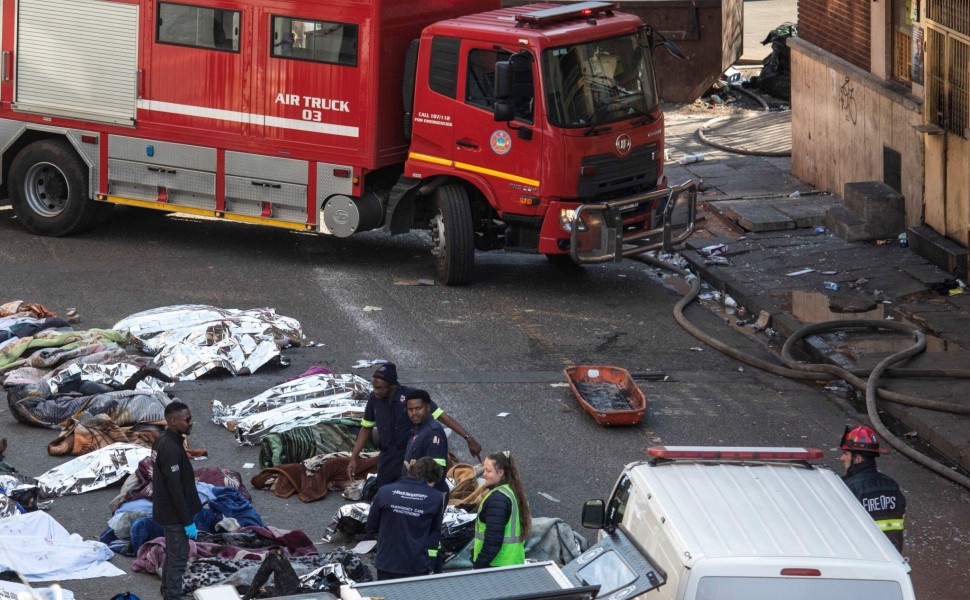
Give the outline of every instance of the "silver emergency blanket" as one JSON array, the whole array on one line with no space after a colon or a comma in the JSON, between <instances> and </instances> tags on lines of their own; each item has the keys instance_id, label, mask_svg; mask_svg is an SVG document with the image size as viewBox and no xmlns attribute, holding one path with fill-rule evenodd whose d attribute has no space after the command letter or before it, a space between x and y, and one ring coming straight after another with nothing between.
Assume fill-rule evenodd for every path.
<instances>
[{"instance_id":1,"label":"silver emergency blanket","mask_svg":"<svg viewBox=\"0 0 970 600\"><path fill-rule=\"evenodd\" d=\"M238 443L245 445L253 445L259 443L262 438L271 433L279 433L299 427L312 426L328 422L342 423L347 419L362 419L366 401L353 398L351 392L333 396L318 398L279 407L275 409L250 416L237 422L234 429Z\"/></svg>"},{"instance_id":2,"label":"silver emergency blanket","mask_svg":"<svg viewBox=\"0 0 970 600\"><path fill-rule=\"evenodd\" d=\"M304 575L298 577L302 587L308 588L321 591L328 591L331 587L331 581L335 581L341 585L352 585L357 582L347 576L344 566L340 563L334 562L315 569Z\"/></svg>"},{"instance_id":3,"label":"silver emergency blanket","mask_svg":"<svg viewBox=\"0 0 970 600\"><path fill-rule=\"evenodd\" d=\"M0 475L0 518L18 514L17 503L26 510L35 510L39 508L48 508L42 503L37 503L39 492L37 485L28 483L13 475Z\"/></svg>"},{"instance_id":4,"label":"silver emergency blanket","mask_svg":"<svg viewBox=\"0 0 970 600\"><path fill-rule=\"evenodd\" d=\"M176 380L193 380L217 368L224 368L234 375L250 374L279 355L283 348L302 345L304 338L300 323L294 319L277 315L273 308L243 309L225 309L204 305L176 305L147 310L127 317L114 325L114 329L130 332L133 343L146 353L154 355L154 361L159 370Z\"/></svg>"},{"instance_id":5,"label":"silver emergency blanket","mask_svg":"<svg viewBox=\"0 0 970 600\"><path fill-rule=\"evenodd\" d=\"M37 481L42 497L46 498L77 494L102 488L118 481L136 470L140 461L151 455L151 450L145 447L124 443L115 443L67 462L37 477Z\"/></svg>"},{"instance_id":6,"label":"silver emergency blanket","mask_svg":"<svg viewBox=\"0 0 970 600\"><path fill-rule=\"evenodd\" d=\"M352 374L318 374L304 377L277 385L256 396L227 407L217 400L212 402L213 422L224 426L233 432L238 422L248 417L287 405L340 394L350 394L365 398L371 387L370 382L359 376Z\"/></svg>"},{"instance_id":7,"label":"silver emergency blanket","mask_svg":"<svg viewBox=\"0 0 970 600\"><path fill-rule=\"evenodd\" d=\"M142 363L147 363L147 359L136 357L131 357L132 362L119 362L104 364L73 364L61 370L47 381L51 388L52 394L56 394L59 388L70 382L78 380L87 381L108 385L115 388L119 388L138 372ZM149 376L137 382L134 389L149 392L161 392L173 385Z\"/></svg>"},{"instance_id":8,"label":"silver emergency blanket","mask_svg":"<svg viewBox=\"0 0 970 600\"><path fill-rule=\"evenodd\" d=\"M330 543L334 535L339 531L346 534L352 535L356 535L364 531L367 518L369 513L370 503L364 502L341 505L335 513L322 538L324 542Z\"/></svg>"}]
</instances>

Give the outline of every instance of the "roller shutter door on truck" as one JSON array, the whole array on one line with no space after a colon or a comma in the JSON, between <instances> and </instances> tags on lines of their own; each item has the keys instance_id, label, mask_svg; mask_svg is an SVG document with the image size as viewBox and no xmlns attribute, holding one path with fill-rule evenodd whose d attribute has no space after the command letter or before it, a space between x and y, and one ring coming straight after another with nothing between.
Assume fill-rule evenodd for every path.
<instances>
[{"instance_id":1,"label":"roller shutter door on truck","mask_svg":"<svg viewBox=\"0 0 970 600\"><path fill-rule=\"evenodd\" d=\"M20 0L17 25L15 109L20 111L109 123L131 125L135 120L137 75L138 6L98 0Z\"/></svg>"}]
</instances>

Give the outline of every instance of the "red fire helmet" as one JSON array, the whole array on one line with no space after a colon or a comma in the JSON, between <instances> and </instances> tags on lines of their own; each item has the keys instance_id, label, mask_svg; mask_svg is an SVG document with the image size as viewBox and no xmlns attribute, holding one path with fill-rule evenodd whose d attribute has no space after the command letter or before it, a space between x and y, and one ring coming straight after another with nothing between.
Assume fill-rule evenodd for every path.
<instances>
[{"instance_id":1,"label":"red fire helmet","mask_svg":"<svg viewBox=\"0 0 970 600\"><path fill-rule=\"evenodd\" d=\"M854 428L846 427L840 443L840 448L846 451L864 453L868 453L873 455L890 453L887 448L881 448L878 439L876 432L866 425L860 425Z\"/></svg>"}]
</instances>

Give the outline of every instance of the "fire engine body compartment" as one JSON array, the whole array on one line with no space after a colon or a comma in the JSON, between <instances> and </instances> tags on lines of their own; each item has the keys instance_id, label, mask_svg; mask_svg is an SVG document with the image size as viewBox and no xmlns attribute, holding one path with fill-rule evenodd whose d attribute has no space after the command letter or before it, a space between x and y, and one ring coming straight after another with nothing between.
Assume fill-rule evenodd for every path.
<instances>
[{"instance_id":1,"label":"fire engine body compartment","mask_svg":"<svg viewBox=\"0 0 970 600\"><path fill-rule=\"evenodd\" d=\"M2 0L3 23L1 44L5 77L0 84L0 148L4 148L4 183L16 153L36 140L66 135L89 171L89 197L164 210L178 210L292 228L318 229L319 209L335 193L352 199L365 194L365 174L404 162L408 145L403 133L402 61L408 45L429 22L473 10L494 8L499 0L430 0L413 5L388 1L309 0Z\"/></svg>"}]
</instances>

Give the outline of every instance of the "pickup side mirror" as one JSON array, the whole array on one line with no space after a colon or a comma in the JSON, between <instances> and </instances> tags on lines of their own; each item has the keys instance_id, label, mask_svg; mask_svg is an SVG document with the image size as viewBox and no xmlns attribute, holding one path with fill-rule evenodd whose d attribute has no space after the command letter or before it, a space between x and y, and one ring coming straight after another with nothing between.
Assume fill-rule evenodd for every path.
<instances>
[{"instance_id":1,"label":"pickup side mirror","mask_svg":"<svg viewBox=\"0 0 970 600\"><path fill-rule=\"evenodd\" d=\"M602 529L605 525L605 502L601 499L589 500L584 503L582 515L582 525L587 528L594 529Z\"/></svg>"}]
</instances>

